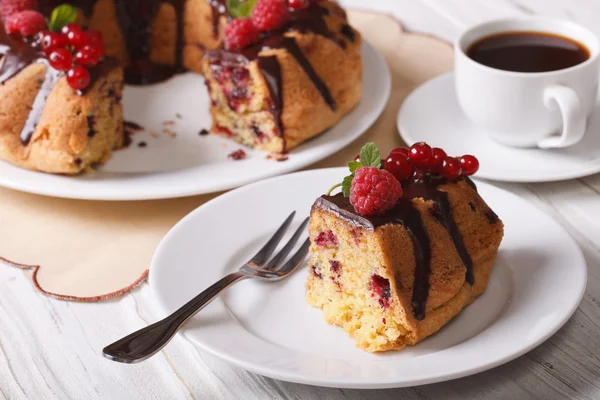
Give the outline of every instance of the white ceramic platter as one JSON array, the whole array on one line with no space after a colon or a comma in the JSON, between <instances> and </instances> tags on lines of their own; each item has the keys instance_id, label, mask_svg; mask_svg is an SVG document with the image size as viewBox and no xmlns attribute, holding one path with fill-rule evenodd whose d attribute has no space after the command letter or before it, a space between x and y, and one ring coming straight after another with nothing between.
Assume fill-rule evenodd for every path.
<instances>
[{"instance_id":1,"label":"white ceramic platter","mask_svg":"<svg viewBox=\"0 0 600 400\"><path fill-rule=\"evenodd\" d=\"M520 182L548 182L583 177L600 172L600 99L593 115L589 120L587 132L581 142L568 148L547 150L510 148L499 144L490 139L483 130L471 123L462 111L456 97L453 73L447 73L431 80L420 86L405 99L398 115L398 129L402 138L409 144L421 141L425 141L434 146L443 148L450 155L474 154L479 158L481 165L477 177L499 181Z\"/></svg>"},{"instance_id":2,"label":"white ceramic platter","mask_svg":"<svg viewBox=\"0 0 600 400\"><path fill-rule=\"evenodd\" d=\"M419 385L462 377L492 368L520 356L546 340L562 326L577 308L585 289L587 272L582 253L572 238L557 222L528 202L510 193L485 183L478 183L480 193L506 224L505 236L486 292L439 332L417 345L398 352L371 354L358 349L342 329L326 325L321 310L310 307L305 300L306 267L280 283L244 281L230 288L186 325L182 334L204 350L241 368L277 379L314 385L344 388L383 388ZM256 183L227 193L205 204L180 221L165 237L156 251L150 270L150 285L155 300L165 314L174 310L229 272L233 272L256 252L292 210L297 210L296 226L307 215L314 200L348 172L343 168L301 172Z\"/></svg>"},{"instance_id":3,"label":"white ceramic platter","mask_svg":"<svg viewBox=\"0 0 600 400\"><path fill-rule=\"evenodd\" d=\"M100 200L137 200L182 197L225 190L273 176L297 170L327 157L351 143L372 125L384 109L390 95L391 77L384 59L372 46L365 42L362 51L364 63L363 95L358 106L335 126L323 134L293 150L286 161L280 162L266 158L265 153L244 148L248 155L248 159L236 161L227 158L228 154L243 147L231 141L213 136L199 136L201 129L210 129L209 99L202 76L190 73L177 76L164 83L142 87L126 86L124 98L125 119L140 124L145 130L132 135L133 142L128 148L115 152L112 158L94 173L75 177L59 176L25 170L0 161L0 185L22 191L57 197ZM138 147L140 142L146 142L146 147Z\"/></svg>"}]
</instances>

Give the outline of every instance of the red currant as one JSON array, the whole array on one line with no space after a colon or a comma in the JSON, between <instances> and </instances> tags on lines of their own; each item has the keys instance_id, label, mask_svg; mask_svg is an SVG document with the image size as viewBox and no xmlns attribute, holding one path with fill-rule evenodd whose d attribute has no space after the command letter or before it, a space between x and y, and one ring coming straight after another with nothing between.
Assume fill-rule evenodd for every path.
<instances>
[{"instance_id":1,"label":"red currant","mask_svg":"<svg viewBox=\"0 0 600 400\"><path fill-rule=\"evenodd\" d=\"M478 171L479 167L479 162L478 160L475 156L471 155L464 155L460 158L460 162L462 170L462 174L466 176L470 176L475 174Z\"/></svg>"},{"instance_id":2,"label":"red currant","mask_svg":"<svg viewBox=\"0 0 600 400\"><path fill-rule=\"evenodd\" d=\"M99 30L89 30L85 32L87 39L87 44L95 50L101 58L104 54L104 46L103 37Z\"/></svg>"},{"instance_id":3,"label":"red currant","mask_svg":"<svg viewBox=\"0 0 600 400\"><path fill-rule=\"evenodd\" d=\"M424 142L418 142L420 143L413 144L410 148L409 154L408 156L411 161L416 167L427 168L431 167L432 159L432 150L430 146Z\"/></svg>"},{"instance_id":4,"label":"red currant","mask_svg":"<svg viewBox=\"0 0 600 400\"><path fill-rule=\"evenodd\" d=\"M82 48L87 42L87 38L85 33L79 25L75 24L68 24L62 27L62 32L65 36L67 40L68 45L72 46L75 50Z\"/></svg>"},{"instance_id":5,"label":"red currant","mask_svg":"<svg viewBox=\"0 0 600 400\"><path fill-rule=\"evenodd\" d=\"M290 7L296 9L303 9L307 8L310 4L310 0L289 0L288 2Z\"/></svg>"},{"instance_id":6,"label":"red currant","mask_svg":"<svg viewBox=\"0 0 600 400\"><path fill-rule=\"evenodd\" d=\"M82 90L88 87L90 83L90 75L89 71L85 68L81 66L76 66L72 68L67 72L67 82L73 89L78 90Z\"/></svg>"},{"instance_id":7,"label":"red currant","mask_svg":"<svg viewBox=\"0 0 600 400\"><path fill-rule=\"evenodd\" d=\"M43 31L41 34L41 42L40 44L43 51L48 55L49 55L54 51L58 49L64 49L67 45L67 41L65 36L57 32Z\"/></svg>"},{"instance_id":8,"label":"red currant","mask_svg":"<svg viewBox=\"0 0 600 400\"><path fill-rule=\"evenodd\" d=\"M99 61L99 56L94 48L93 48L88 45L86 45L78 51L75 55L75 60L78 65L81 65L89 68L93 67L97 65Z\"/></svg>"},{"instance_id":9,"label":"red currant","mask_svg":"<svg viewBox=\"0 0 600 400\"><path fill-rule=\"evenodd\" d=\"M67 50L63 48L60 48L53 51L49 56L49 62L52 67L57 70L61 71L65 71L71 68L73 60L72 54Z\"/></svg>"},{"instance_id":10,"label":"red currant","mask_svg":"<svg viewBox=\"0 0 600 400\"><path fill-rule=\"evenodd\" d=\"M432 157L431 168L434 172L438 172L441 170L443 162L447 157L447 156L446 152L442 149L436 147L432 149Z\"/></svg>"},{"instance_id":11,"label":"red currant","mask_svg":"<svg viewBox=\"0 0 600 400\"><path fill-rule=\"evenodd\" d=\"M390 153L390 155L394 153L398 153L403 155L406 157L408 157L409 153L409 149L404 147L400 148L397 148L393 149Z\"/></svg>"},{"instance_id":12,"label":"red currant","mask_svg":"<svg viewBox=\"0 0 600 400\"><path fill-rule=\"evenodd\" d=\"M399 152L392 151L388 157L385 161L384 168L393 175L397 180L402 181L410 177L413 173L413 167L406 155Z\"/></svg>"},{"instance_id":13,"label":"red currant","mask_svg":"<svg viewBox=\"0 0 600 400\"><path fill-rule=\"evenodd\" d=\"M460 161L455 158L447 157L442 164L441 175L445 178L449 180L455 180L461 175L462 171Z\"/></svg>"}]
</instances>

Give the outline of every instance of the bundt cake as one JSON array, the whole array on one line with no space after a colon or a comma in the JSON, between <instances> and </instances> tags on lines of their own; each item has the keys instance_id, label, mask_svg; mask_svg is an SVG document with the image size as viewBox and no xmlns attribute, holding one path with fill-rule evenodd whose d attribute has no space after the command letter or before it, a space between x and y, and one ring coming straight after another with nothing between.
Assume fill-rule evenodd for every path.
<instances>
[{"instance_id":1,"label":"bundt cake","mask_svg":"<svg viewBox=\"0 0 600 400\"><path fill-rule=\"evenodd\" d=\"M460 161L469 171L469 156L459 161L458 177L451 160L443 160L436 165L429 160L429 170L417 167L411 176L399 182L388 170L370 166L354 165L355 171L343 193L319 197L312 207L309 232L312 245L307 290L307 303L323 309L326 321L342 327L355 341L358 347L371 352L397 350L417 343L440 329L485 290L487 285L503 234L503 223L479 195L476 186L460 169ZM411 169L420 162L412 163L404 150L402 154ZM384 166L393 161L393 157L384 161Z\"/></svg>"},{"instance_id":2,"label":"bundt cake","mask_svg":"<svg viewBox=\"0 0 600 400\"><path fill-rule=\"evenodd\" d=\"M243 144L272 152L284 153L334 125L357 104L361 96L362 65L361 56L361 35L348 25L345 11L336 3L328 2L311 2L307 9L291 10L289 23L282 29L263 33L257 43L241 49L220 49L207 51L202 68L211 99L212 132L233 139Z\"/></svg>"}]
</instances>

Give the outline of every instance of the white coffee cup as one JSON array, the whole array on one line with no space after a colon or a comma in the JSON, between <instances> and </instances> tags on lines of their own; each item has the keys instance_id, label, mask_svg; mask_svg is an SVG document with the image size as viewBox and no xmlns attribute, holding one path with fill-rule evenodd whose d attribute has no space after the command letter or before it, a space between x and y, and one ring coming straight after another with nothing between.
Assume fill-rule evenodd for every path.
<instances>
[{"instance_id":1,"label":"white coffee cup","mask_svg":"<svg viewBox=\"0 0 600 400\"><path fill-rule=\"evenodd\" d=\"M494 20L477 25L464 32L455 43L455 85L459 103L467 116L495 141L505 145L517 147L557 148L570 146L580 141L585 133L588 118L593 111L596 102L600 72L599 56L600 46L598 38L590 31L574 23L539 17ZM590 52L589 59L572 67L556 71L528 73L507 71L488 67L469 58L466 53L470 46L479 40L499 32L543 32L560 35L576 41L585 46Z\"/></svg>"}]
</instances>

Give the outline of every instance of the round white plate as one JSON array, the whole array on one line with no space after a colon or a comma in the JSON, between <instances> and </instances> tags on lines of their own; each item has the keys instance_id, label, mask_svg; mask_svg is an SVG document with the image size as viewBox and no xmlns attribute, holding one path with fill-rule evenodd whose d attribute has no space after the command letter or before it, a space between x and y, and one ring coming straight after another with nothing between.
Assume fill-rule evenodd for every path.
<instances>
[{"instance_id":1,"label":"round white plate","mask_svg":"<svg viewBox=\"0 0 600 400\"><path fill-rule=\"evenodd\" d=\"M415 346L396 352L371 354L358 349L342 329L326 324L321 310L309 306L305 300L306 267L302 268L286 280L278 283L244 281L230 288L205 309L188 322L183 331L185 336L208 352L241 368L277 379L314 385L347 388L385 388L426 384L460 377L486 370L518 357L546 340L564 324L576 309L584 292L587 275L585 261L579 248L566 231L550 217L523 199L488 184L477 183L482 196L503 220L506 226L505 236L486 292L438 333ZM153 295L163 312L171 312L224 275L235 270L254 254L292 210L297 210L296 226L308 215L313 201L348 172L345 168L301 172L256 183L225 194L205 204L180 221L165 237L156 251L150 270L150 284Z\"/></svg>"},{"instance_id":2,"label":"round white plate","mask_svg":"<svg viewBox=\"0 0 600 400\"><path fill-rule=\"evenodd\" d=\"M164 83L142 87L127 86L124 96L125 119L142 125L146 130L132 135L133 142L127 149L116 151L108 162L91 175L71 177L53 175L25 170L0 161L0 186L37 194L68 198L103 200L136 200L181 197L225 190L269 177L297 170L329 156L354 141L372 125L386 106L390 94L391 78L385 60L370 44L364 42L362 53L364 63L362 99L356 108L331 129L290 152L286 161L280 162L266 158L266 153L249 149L229 140L212 136L199 136L200 129L210 129L209 99L202 76L190 73L177 76ZM235 161L226 157L232 152L243 147L249 158ZM146 147L137 147L142 142L146 142Z\"/></svg>"},{"instance_id":3,"label":"round white plate","mask_svg":"<svg viewBox=\"0 0 600 400\"><path fill-rule=\"evenodd\" d=\"M415 90L405 99L399 113L397 123L401 137L409 144L423 140L434 146L441 147L451 155L474 154L479 158L481 165L477 177L500 181L517 182L544 182L571 179L586 176L600 172L600 103L596 106L596 111L590 119L585 137L580 143L569 148L548 150L511 148L498 144L488 137L483 130L470 122L462 111L456 97L453 73L446 73L427 82Z\"/></svg>"}]
</instances>

